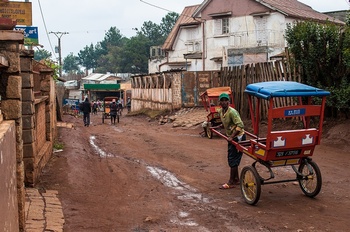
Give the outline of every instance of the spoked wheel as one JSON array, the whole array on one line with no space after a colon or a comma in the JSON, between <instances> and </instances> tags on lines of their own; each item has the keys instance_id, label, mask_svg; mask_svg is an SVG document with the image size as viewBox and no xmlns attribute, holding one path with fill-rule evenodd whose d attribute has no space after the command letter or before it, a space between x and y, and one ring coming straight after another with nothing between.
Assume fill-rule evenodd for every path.
<instances>
[{"instance_id":1,"label":"spoked wheel","mask_svg":"<svg viewBox=\"0 0 350 232\"><path fill-rule=\"evenodd\" d=\"M320 192L322 184L322 179L320 170L318 166L314 161L310 160L304 160L300 165L298 170L303 176L298 179L299 183L300 186L304 194L309 197L314 197Z\"/></svg>"},{"instance_id":2,"label":"spoked wheel","mask_svg":"<svg viewBox=\"0 0 350 232\"><path fill-rule=\"evenodd\" d=\"M241 174L240 182L241 192L246 202L251 205L255 205L259 200L261 192L261 183L260 178L256 170L253 166L247 166L242 169Z\"/></svg>"}]
</instances>

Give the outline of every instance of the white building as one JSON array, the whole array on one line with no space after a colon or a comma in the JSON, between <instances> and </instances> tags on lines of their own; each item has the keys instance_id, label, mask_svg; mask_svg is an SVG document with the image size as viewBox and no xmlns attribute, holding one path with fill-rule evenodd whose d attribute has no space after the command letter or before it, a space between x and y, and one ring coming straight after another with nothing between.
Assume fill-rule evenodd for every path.
<instances>
[{"instance_id":1,"label":"white building","mask_svg":"<svg viewBox=\"0 0 350 232\"><path fill-rule=\"evenodd\" d=\"M310 7L296 0L204 0L202 4L186 7L183 11L171 32L167 38L162 48L164 52L155 51L149 62L149 73L153 73L166 71L174 69L181 69L189 71L195 71L218 70L222 67L268 61L270 57L279 54L285 50L286 44L284 36L287 25L299 20L310 20L320 22L330 21L341 25L345 23L329 16L318 12L314 10Z\"/></svg>"}]
</instances>

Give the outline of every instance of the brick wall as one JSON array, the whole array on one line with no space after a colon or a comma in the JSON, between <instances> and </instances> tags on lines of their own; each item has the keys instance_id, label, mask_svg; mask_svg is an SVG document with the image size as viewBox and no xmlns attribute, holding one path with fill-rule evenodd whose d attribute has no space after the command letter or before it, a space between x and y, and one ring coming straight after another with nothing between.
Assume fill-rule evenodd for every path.
<instances>
[{"instance_id":1,"label":"brick wall","mask_svg":"<svg viewBox=\"0 0 350 232\"><path fill-rule=\"evenodd\" d=\"M35 105L36 118L35 116L36 126L35 132L36 134L35 148L39 148L43 147L46 141L46 129L45 110L45 102L41 102Z\"/></svg>"}]
</instances>

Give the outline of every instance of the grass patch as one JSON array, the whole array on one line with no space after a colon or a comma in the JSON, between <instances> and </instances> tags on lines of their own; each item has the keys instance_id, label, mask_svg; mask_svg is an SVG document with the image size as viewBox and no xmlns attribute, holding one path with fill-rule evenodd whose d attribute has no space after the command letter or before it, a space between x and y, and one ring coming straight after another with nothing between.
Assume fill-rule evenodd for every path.
<instances>
[{"instance_id":1,"label":"grass patch","mask_svg":"<svg viewBox=\"0 0 350 232\"><path fill-rule=\"evenodd\" d=\"M55 142L53 146L53 149L56 150L60 150L64 148L64 144L62 143Z\"/></svg>"}]
</instances>

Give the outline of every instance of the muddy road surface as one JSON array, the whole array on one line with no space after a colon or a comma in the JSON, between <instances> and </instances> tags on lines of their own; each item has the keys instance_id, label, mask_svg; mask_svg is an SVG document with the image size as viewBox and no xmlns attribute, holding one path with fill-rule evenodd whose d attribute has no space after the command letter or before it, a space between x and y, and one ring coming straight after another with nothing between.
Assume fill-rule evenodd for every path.
<instances>
[{"instance_id":1,"label":"muddy road surface","mask_svg":"<svg viewBox=\"0 0 350 232\"><path fill-rule=\"evenodd\" d=\"M238 187L226 191L218 188L228 180L229 169L226 158L227 141L215 136L211 140L200 135L202 125L172 128L172 124L159 125L157 121L149 120L142 116L121 116L120 123L115 126L109 124L109 119L102 124L101 115L92 115L92 125L84 127L82 118L65 115L63 121L74 124L73 128L59 128L59 142L64 144L63 151L55 153L45 169L37 186L41 191L50 190L57 190L62 204L65 220L64 231L70 232L155 231L350 231L350 183L349 122L344 122L334 128L328 128L321 143L316 149L313 159L318 165L322 173L323 183L321 191L315 199L304 196L297 182L263 185L260 200L256 206L247 205ZM295 178L294 171L289 167L273 168L276 178ZM239 169L252 164L253 160L244 155ZM267 170L261 169L261 175L267 174ZM189 113L183 117L192 117Z\"/></svg>"}]
</instances>

